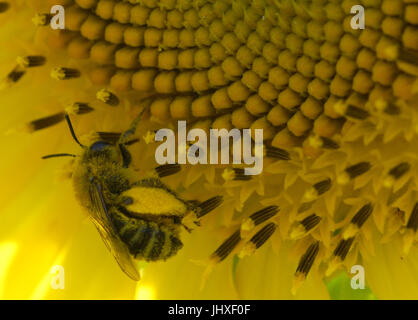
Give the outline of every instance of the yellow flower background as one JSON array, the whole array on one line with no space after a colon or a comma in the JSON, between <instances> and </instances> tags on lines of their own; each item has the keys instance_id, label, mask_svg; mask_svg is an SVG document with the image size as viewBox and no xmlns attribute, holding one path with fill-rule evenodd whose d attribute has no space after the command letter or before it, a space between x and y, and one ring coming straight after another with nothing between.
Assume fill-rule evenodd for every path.
<instances>
[{"instance_id":1,"label":"yellow flower background","mask_svg":"<svg viewBox=\"0 0 418 320\"><path fill-rule=\"evenodd\" d=\"M417 238L418 216L418 106L417 102L418 4L413 0L288 0L192 0L32 0L0 1L0 74L4 79L0 84L0 125L2 153L0 170L3 184L0 195L0 297L6 299L312 299L346 298L418 299L418 261ZM150 107L138 131L141 142L130 147L135 167L147 170L155 167L154 153L156 145L146 137L157 128L174 126L177 120L186 119L192 128L262 128L264 132L266 154L263 173L245 182L228 166L185 165L179 173L163 180L186 199L204 200L219 194L224 196L224 203L204 218L200 227L181 235L185 246L176 256L164 262L141 264L142 281L135 283L123 273L76 201L71 182L71 163L68 158L41 160L43 155L66 152L77 154L81 152L63 121L51 122L41 130L36 119L69 112L77 134L84 143L92 142L95 132L123 132L145 105ZM215 265L212 253L255 212L272 204L281 209L271 220L278 227L265 244L255 251L243 241L225 260ZM66 5L66 31L52 30L49 26L49 10L55 4ZM350 268L356 264L364 266L367 290L353 290L350 286ZM350 29L351 7L357 4L365 6L366 27L363 31ZM50 269L55 265L63 265L65 272L65 290L52 290ZM82 76L62 80L51 78L54 68L77 69ZM104 88L117 96L120 102L117 106L98 100L96 94ZM46 57L45 65L31 67L23 57ZM86 103L93 109L84 115L74 107L74 103ZM25 72L20 79L14 78L13 70ZM214 266L206 273L205 266Z\"/></svg>"}]
</instances>

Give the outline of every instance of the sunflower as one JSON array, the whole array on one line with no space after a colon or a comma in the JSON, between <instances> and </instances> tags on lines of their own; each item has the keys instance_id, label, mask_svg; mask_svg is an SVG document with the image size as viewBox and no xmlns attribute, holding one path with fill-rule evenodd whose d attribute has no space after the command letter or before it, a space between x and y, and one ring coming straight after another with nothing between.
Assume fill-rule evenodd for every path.
<instances>
[{"instance_id":1,"label":"sunflower","mask_svg":"<svg viewBox=\"0 0 418 320\"><path fill-rule=\"evenodd\" d=\"M0 196L1 236L0 297L11 299L236 299L318 299L341 298L418 299L418 197L418 68L418 4L412 0L223 0L219 1L189 0L16 0L0 2L0 74L5 76L0 83L2 146L1 173L4 185ZM43 155L61 153L80 154L63 121L66 114L70 115L79 139L87 143L104 136L111 137L125 131L144 107L148 110L138 129L139 143L132 145L133 162L137 168L150 169L156 166L154 132L159 128L175 128L178 120L186 120L195 128L264 129L264 171L258 176L245 176L241 166L213 165L185 165L179 173L163 180L186 199L204 200L212 195L224 195L224 204L203 218L201 226L181 236L185 247L167 261L140 265L142 280L137 283L129 279L120 269L76 201L71 183L72 162L64 159L40 160ZM367 290L353 290L350 286L351 268L356 265L363 266ZM62 5L65 9L65 30L53 30L50 26L52 5ZM52 267L59 265L65 272L65 289L56 291L51 288ZM365 29L353 29L351 8L359 3L364 9Z\"/></svg>"}]
</instances>

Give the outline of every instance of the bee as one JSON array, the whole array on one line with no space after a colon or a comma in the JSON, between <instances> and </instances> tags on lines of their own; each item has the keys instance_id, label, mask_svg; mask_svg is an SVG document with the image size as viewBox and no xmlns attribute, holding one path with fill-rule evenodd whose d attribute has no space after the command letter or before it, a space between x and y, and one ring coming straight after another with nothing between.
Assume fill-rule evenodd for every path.
<instances>
[{"instance_id":1,"label":"bee","mask_svg":"<svg viewBox=\"0 0 418 320\"><path fill-rule=\"evenodd\" d=\"M68 114L64 115L73 139L82 149L81 155L77 155L64 153L48 155L42 158L46 159L64 156L70 156L75 158L72 180L76 197L81 205L87 212L107 247L114 257L122 270L132 279L137 281L141 278L135 264L135 260L155 261L164 260L175 255L183 246L180 236L182 228L191 231L190 221L199 226L199 219L217 207L222 203L222 196L217 196L203 202L184 200L161 181L162 177L176 173L181 170L179 164L169 164L160 166L148 173L140 175L131 165L132 157L128 149L130 145L139 140L133 138L144 111L135 118L129 129L112 142L107 139L99 139L88 146L81 144L75 133Z\"/></svg>"}]
</instances>

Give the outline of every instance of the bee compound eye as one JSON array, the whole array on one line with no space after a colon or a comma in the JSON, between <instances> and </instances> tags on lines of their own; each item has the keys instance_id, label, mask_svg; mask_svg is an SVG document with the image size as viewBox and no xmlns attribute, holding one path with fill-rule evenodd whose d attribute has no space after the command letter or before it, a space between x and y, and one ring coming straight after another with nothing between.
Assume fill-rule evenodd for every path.
<instances>
[{"instance_id":1,"label":"bee compound eye","mask_svg":"<svg viewBox=\"0 0 418 320\"><path fill-rule=\"evenodd\" d=\"M111 146L111 144L107 142L103 141L97 141L90 146L90 150L96 152L100 152L104 151L107 147Z\"/></svg>"}]
</instances>

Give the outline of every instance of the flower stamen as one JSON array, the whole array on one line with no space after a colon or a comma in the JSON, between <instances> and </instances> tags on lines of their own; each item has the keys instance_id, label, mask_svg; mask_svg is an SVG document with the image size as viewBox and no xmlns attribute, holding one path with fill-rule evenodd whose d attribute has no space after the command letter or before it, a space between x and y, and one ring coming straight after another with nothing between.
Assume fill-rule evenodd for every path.
<instances>
[{"instance_id":1,"label":"flower stamen","mask_svg":"<svg viewBox=\"0 0 418 320\"><path fill-rule=\"evenodd\" d=\"M319 241L315 241L314 243L310 245L306 251L302 256L300 260L294 277L292 289L292 293L294 296L305 280L312 266L319 251Z\"/></svg>"},{"instance_id":2,"label":"flower stamen","mask_svg":"<svg viewBox=\"0 0 418 320\"><path fill-rule=\"evenodd\" d=\"M36 67L44 65L46 61L46 58L43 56L29 56L21 57L23 56L18 56L16 59L17 64L22 68L25 68Z\"/></svg>"},{"instance_id":3,"label":"flower stamen","mask_svg":"<svg viewBox=\"0 0 418 320\"><path fill-rule=\"evenodd\" d=\"M318 216L315 213L310 215L301 221L294 227L290 233L290 238L293 239L299 239L303 237L309 233L307 232L313 231L319 224L322 218Z\"/></svg>"},{"instance_id":4,"label":"flower stamen","mask_svg":"<svg viewBox=\"0 0 418 320\"><path fill-rule=\"evenodd\" d=\"M244 169L240 168L226 168L222 174L222 178L223 177L225 181L235 180L240 181L246 181L251 180L252 176L250 175L245 175L245 173Z\"/></svg>"},{"instance_id":5,"label":"flower stamen","mask_svg":"<svg viewBox=\"0 0 418 320\"><path fill-rule=\"evenodd\" d=\"M52 76L50 77L56 80L66 80L80 77L81 74L79 70L71 68L57 67L52 70L50 75Z\"/></svg>"},{"instance_id":6,"label":"flower stamen","mask_svg":"<svg viewBox=\"0 0 418 320\"><path fill-rule=\"evenodd\" d=\"M339 240L340 241L337 246L333 253L333 257L332 257L330 262L329 263L328 268L326 271L326 276L330 276L341 264L345 259L348 253L349 252L355 238L353 236L352 238Z\"/></svg>"},{"instance_id":7,"label":"flower stamen","mask_svg":"<svg viewBox=\"0 0 418 320\"><path fill-rule=\"evenodd\" d=\"M364 205L355 215L346 229L343 233L343 239L347 240L348 239L355 236L358 232L359 230L369 217L373 211L373 207L371 203L367 203L369 204Z\"/></svg>"},{"instance_id":8,"label":"flower stamen","mask_svg":"<svg viewBox=\"0 0 418 320\"><path fill-rule=\"evenodd\" d=\"M239 258L242 258L248 255L251 255L267 241L273 234L276 229L277 225L274 223L270 223L265 226L252 237L244 246L238 254Z\"/></svg>"},{"instance_id":9,"label":"flower stamen","mask_svg":"<svg viewBox=\"0 0 418 320\"><path fill-rule=\"evenodd\" d=\"M275 216L279 211L279 207L277 206L270 206L256 212L251 215L241 223L240 232L240 234L242 238L246 238L248 235L255 227L268 220Z\"/></svg>"},{"instance_id":10,"label":"flower stamen","mask_svg":"<svg viewBox=\"0 0 418 320\"><path fill-rule=\"evenodd\" d=\"M26 129L30 132L34 132L43 129L48 128L59 123L64 120L65 114L64 112L60 112L49 116L34 120L30 122L26 125Z\"/></svg>"},{"instance_id":11,"label":"flower stamen","mask_svg":"<svg viewBox=\"0 0 418 320\"><path fill-rule=\"evenodd\" d=\"M96 97L98 100L103 102L111 106L117 106L120 102L119 98L114 94L108 90L106 89L102 89L96 93Z\"/></svg>"}]
</instances>

